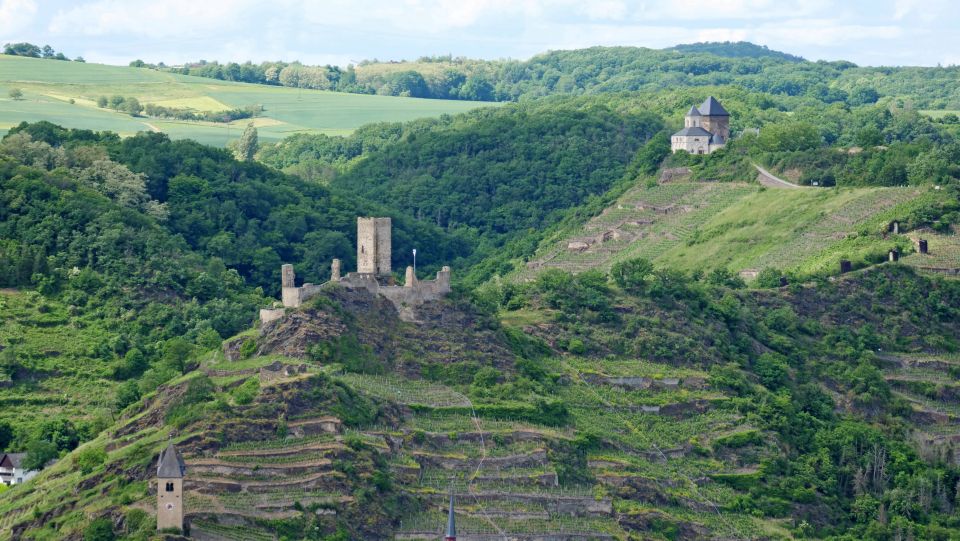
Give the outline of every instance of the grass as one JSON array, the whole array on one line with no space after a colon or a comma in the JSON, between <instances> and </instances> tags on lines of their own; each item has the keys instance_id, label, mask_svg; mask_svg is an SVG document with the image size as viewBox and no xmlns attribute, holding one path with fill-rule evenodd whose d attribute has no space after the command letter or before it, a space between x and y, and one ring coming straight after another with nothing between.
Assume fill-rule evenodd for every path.
<instances>
[{"instance_id":1,"label":"grass","mask_svg":"<svg viewBox=\"0 0 960 541\"><path fill-rule=\"evenodd\" d=\"M919 112L924 115L936 119L942 118L948 114L952 114L960 116L960 110L920 110Z\"/></svg>"},{"instance_id":2,"label":"grass","mask_svg":"<svg viewBox=\"0 0 960 541\"><path fill-rule=\"evenodd\" d=\"M227 124L179 121L132 116L96 107L97 97L117 95L136 97L140 102L201 111L217 111L258 104L264 107L263 117L257 120L260 141L274 142L294 133L348 134L361 125L376 122L394 122L463 112L486 104L453 100L435 100L354 94L228 82L175 74L148 69L66 62L0 55L0 131L6 130L22 121L47 120L67 127L114 131L126 136L141 131L162 131L174 138L187 138L222 147L230 140L237 139L249 120L242 120ZM15 101L7 97L9 90L15 87L24 91L24 99Z\"/></svg>"},{"instance_id":3,"label":"grass","mask_svg":"<svg viewBox=\"0 0 960 541\"><path fill-rule=\"evenodd\" d=\"M66 415L74 421L109 417L113 411L115 382L109 379L110 362L91 358L91 353L100 342L114 337L95 316L78 317L70 315L68 308L58 302L42 298L38 293L3 290L0 294L0 345L7 355L12 355L20 369L13 387L0 388L0 418L19 423L37 421L53 415Z\"/></svg>"},{"instance_id":4,"label":"grass","mask_svg":"<svg viewBox=\"0 0 960 541\"><path fill-rule=\"evenodd\" d=\"M674 183L650 187L636 186L572 236L542 245L534 262L541 264L540 269L557 268L578 272L592 268L608 269L614 262L635 257L646 257L661 266L691 271L724 268L736 271L772 267L807 274L837 271L840 259L868 262L876 260L894 245L909 252L911 243L905 235L884 238L879 235L887 221L906 215L913 207L940 195L928 188L865 188L780 190L739 183ZM568 250L568 242L585 239L591 246L583 251ZM522 273L528 278L535 270ZM941 250L950 256L953 250ZM607 240L599 240L605 232Z\"/></svg>"}]
</instances>

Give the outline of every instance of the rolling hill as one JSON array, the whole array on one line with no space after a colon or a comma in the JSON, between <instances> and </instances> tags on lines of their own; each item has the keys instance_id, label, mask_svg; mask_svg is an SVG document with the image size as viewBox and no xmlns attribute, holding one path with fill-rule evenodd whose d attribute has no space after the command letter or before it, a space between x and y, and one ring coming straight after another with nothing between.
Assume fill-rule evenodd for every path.
<instances>
[{"instance_id":1,"label":"rolling hill","mask_svg":"<svg viewBox=\"0 0 960 541\"><path fill-rule=\"evenodd\" d=\"M135 117L96 106L97 97L118 95L136 97L143 105L151 103L168 107L193 109L197 111L219 111L259 104L264 107L263 115L253 120L263 141L276 141L295 133L348 134L361 125L381 121L400 121L462 112L478 107L477 103L341 93L220 81L139 68L56 61L0 55L0 133L21 122L46 120L66 127L113 131L127 136L140 131L161 131L177 139L188 138L219 147L238 136L249 121L245 118L229 124ZM13 100L7 96L11 88L20 88L24 94L23 99Z\"/></svg>"}]
</instances>

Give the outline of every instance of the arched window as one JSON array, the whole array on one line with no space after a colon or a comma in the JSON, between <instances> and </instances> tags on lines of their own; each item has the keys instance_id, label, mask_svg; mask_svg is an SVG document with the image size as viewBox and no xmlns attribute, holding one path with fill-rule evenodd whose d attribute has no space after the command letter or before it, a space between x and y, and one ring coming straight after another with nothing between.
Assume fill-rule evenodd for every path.
<instances>
[{"instance_id":1,"label":"arched window","mask_svg":"<svg viewBox=\"0 0 960 541\"><path fill-rule=\"evenodd\" d=\"M167 492L173 492L174 490L174 483L172 482L167 482L165 486L166 493Z\"/></svg>"}]
</instances>

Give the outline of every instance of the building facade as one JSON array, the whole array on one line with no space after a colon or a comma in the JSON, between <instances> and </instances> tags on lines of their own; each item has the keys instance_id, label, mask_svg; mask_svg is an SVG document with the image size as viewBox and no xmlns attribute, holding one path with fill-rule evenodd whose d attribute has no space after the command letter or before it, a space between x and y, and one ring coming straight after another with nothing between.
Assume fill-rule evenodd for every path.
<instances>
[{"instance_id":1,"label":"building facade","mask_svg":"<svg viewBox=\"0 0 960 541\"><path fill-rule=\"evenodd\" d=\"M671 136L671 152L685 151L691 154L708 154L724 146L730 137L729 122L729 114L715 98L710 96L698 107L691 107L685 116L684 123L684 128Z\"/></svg>"},{"instance_id":2,"label":"building facade","mask_svg":"<svg viewBox=\"0 0 960 541\"><path fill-rule=\"evenodd\" d=\"M0 455L0 482L6 485L10 486L26 482L40 472L36 470L25 470L22 466L22 462L27 453L6 453Z\"/></svg>"}]
</instances>

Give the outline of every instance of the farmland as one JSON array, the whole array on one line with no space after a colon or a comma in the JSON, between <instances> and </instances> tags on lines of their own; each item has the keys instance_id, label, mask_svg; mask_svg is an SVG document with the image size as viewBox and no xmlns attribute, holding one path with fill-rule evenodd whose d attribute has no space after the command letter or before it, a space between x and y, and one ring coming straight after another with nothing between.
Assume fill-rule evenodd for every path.
<instances>
[{"instance_id":1,"label":"farmland","mask_svg":"<svg viewBox=\"0 0 960 541\"><path fill-rule=\"evenodd\" d=\"M255 120L262 141L276 141L295 133L348 134L361 125L381 121L404 121L418 118L460 113L478 106L477 102L467 102L353 94L219 81L146 69L56 61L0 55L0 133L21 122L46 120L66 127L114 131L126 136L142 131L161 131L175 138L188 138L219 147L238 137L249 120L243 119L228 123L186 121L132 116L96 106L97 97L118 95L137 98L141 103L206 112L220 111L252 105L263 105L263 115ZM20 88L25 96L19 100L9 99L8 94L11 88Z\"/></svg>"}]
</instances>

